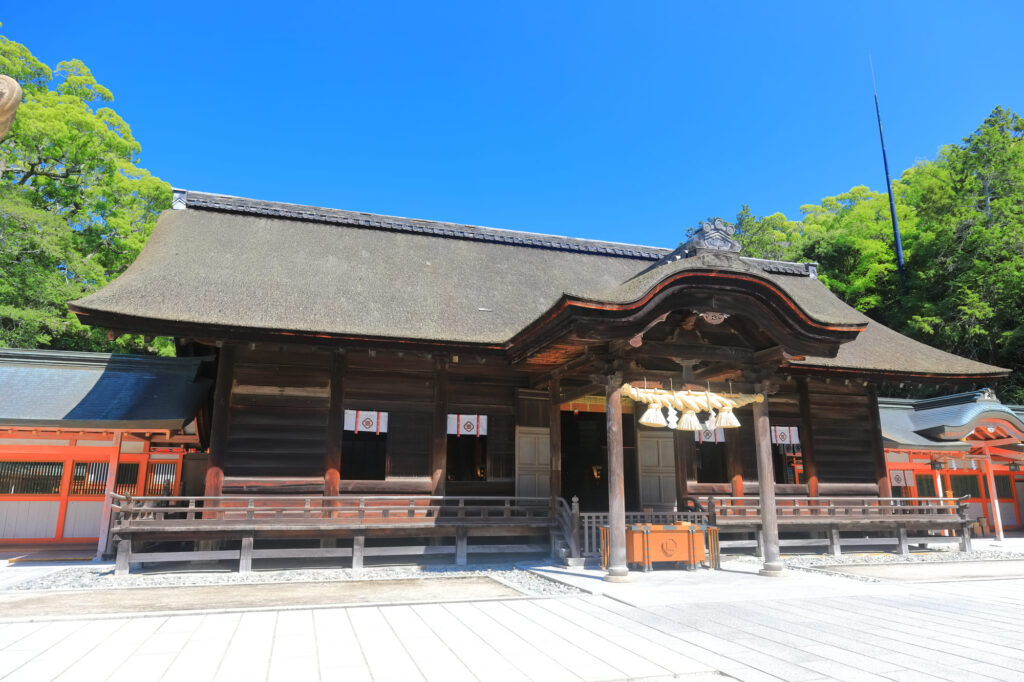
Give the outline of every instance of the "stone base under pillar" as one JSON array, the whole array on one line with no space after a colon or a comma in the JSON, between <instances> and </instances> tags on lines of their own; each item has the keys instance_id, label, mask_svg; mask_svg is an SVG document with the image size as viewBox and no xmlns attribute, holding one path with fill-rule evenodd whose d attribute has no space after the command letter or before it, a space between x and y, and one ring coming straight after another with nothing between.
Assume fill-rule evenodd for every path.
<instances>
[{"instance_id":1,"label":"stone base under pillar","mask_svg":"<svg viewBox=\"0 0 1024 682\"><path fill-rule=\"evenodd\" d=\"M759 570L758 574L767 577L781 577L785 575L786 572L783 566L774 567L776 566L766 566Z\"/></svg>"},{"instance_id":2,"label":"stone base under pillar","mask_svg":"<svg viewBox=\"0 0 1024 682\"><path fill-rule=\"evenodd\" d=\"M609 572L604 575L603 580L607 582L619 583L630 582L633 580L633 576L627 571L624 573L615 573Z\"/></svg>"}]
</instances>

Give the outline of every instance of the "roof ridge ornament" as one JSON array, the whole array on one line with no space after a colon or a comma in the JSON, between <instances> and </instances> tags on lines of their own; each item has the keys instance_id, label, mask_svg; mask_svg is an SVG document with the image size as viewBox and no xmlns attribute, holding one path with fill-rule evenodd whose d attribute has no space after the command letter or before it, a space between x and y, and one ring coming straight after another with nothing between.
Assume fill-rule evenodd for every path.
<instances>
[{"instance_id":1,"label":"roof ridge ornament","mask_svg":"<svg viewBox=\"0 0 1024 682\"><path fill-rule=\"evenodd\" d=\"M728 253L739 253L742 249L741 243L733 237L736 230L735 226L727 223L718 217L709 218L705 221L700 222L698 227L691 232L687 240L679 244L676 249L663 257L658 261L658 265L696 256L699 250L720 251Z\"/></svg>"},{"instance_id":2,"label":"roof ridge ornament","mask_svg":"<svg viewBox=\"0 0 1024 682\"><path fill-rule=\"evenodd\" d=\"M740 242L732 237L736 230L735 226L724 222L720 217L709 218L705 221L701 222L699 226L685 243L680 246L689 254L695 253L697 249L705 249L725 251L739 253L742 249Z\"/></svg>"}]
</instances>

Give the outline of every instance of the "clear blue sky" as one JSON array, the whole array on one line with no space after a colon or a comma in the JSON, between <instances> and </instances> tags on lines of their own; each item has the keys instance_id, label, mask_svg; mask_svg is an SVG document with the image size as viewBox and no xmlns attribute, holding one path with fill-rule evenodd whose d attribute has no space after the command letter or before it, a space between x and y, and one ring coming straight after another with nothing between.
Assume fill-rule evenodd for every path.
<instances>
[{"instance_id":1,"label":"clear blue sky","mask_svg":"<svg viewBox=\"0 0 1024 682\"><path fill-rule=\"evenodd\" d=\"M701 218L715 214L731 220L744 202L760 215L781 211L798 218L801 205L861 184L884 190L867 55L873 53L892 168L896 173L972 132L996 104L1024 113L1021 55L1024 2L752 3L612 2L225 2L8 2L0 14L1 32L52 65L65 58L80 57L115 94L114 108L129 122L143 146L142 164L177 187L298 203L672 247Z\"/></svg>"}]
</instances>

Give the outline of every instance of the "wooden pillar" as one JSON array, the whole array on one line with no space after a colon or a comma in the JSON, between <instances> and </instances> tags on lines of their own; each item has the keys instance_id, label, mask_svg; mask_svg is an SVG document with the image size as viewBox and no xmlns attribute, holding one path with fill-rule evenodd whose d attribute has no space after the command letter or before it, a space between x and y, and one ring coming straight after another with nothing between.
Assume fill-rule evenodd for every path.
<instances>
[{"instance_id":1,"label":"wooden pillar","mask_svg":"<svg viewBox=\"0 0 1024 682\"><path fill-rule=\"evenodd\" d=\"M117 543L115 566L115 575L128 575L130 572L131 546L131 539L121 538Z\"/></svg>"},{"instance_id":2,"label":"wooden pillar","mask_svg":"<svg viewBox=\"0 0 1024 682\"><path fill-rule=\"evenodd\" d=\"M344 406L343 393L344 387L345 357L342 350L332 355L330 366L330 386L329 409L327 423L327 443L324 460L325 475L324 480L324 495L328 497L339 496L344 420Z\"/></svg>"},{"instance_id":3,"label":"wooden pillar","mask_svg":"<svg viewBox=\"0 0 1024 682\"><path fill-rule=\"evenodd\" d=\"M549 492L553 501L561 496L562 480L562 450L561 427L561 412L560 408L561 402L560 378L557 374L552 376L549 386L549 435L550 457L550 485Z\"/></svg>"},{"instance_id":4,"label":"wooden pillar","mask_svg":"<svg viewBox=\"0 0 1024 682\"><path fill-rule=\"evenodd\" d=\"M60 499L59 504L56 529L54 536L57 539L64 539L64 529L70 493L71 481L74 471L74 461L73 457L68 457L63 461L61 479L58 492ZM113 454L119 454L119 441L115 438L113 442L117 448ZM73 448L77 446L77 439L71 439L68 444ZM106 514L109 518L109 500L104 503ZM143 465L142 469L146 469Z\"/></svg>"},{"instance_id":5,"label":"wooden pillar","mask_svg":"<svg viewBox=\"0 0 1024 682\"><path fill-rule=\"evenodd\" d=\"M819 497L819 480L814 443L813 423L808 381L805 377L797 378L800 414L800 442L803 468L808 488L808 496L813 497Z\"/></svg>"},{"instance_id":6,"label":"wooden pillar","mask_svg":"<svg viewBox=\"0 0 1024 682\"><path fill-rule=\"evenodd\" d=\"M626 579L629 573L626 561L626 548L625 544L626 526L624 488L623 444L622 424L621 375L614 374L607 377L606 392L607 457L609 508L609 556L605 580L616 581Z\"/></svg>"},{"instance_id":7,"label":"wooden pillar","mask_svg":"<svg viewBox=\"0 0 1024 682\"><path fill-rule=\"evenodd\" d=\"M676 509L681 512L686 510L685 500L689 497L688 484L690 463L695 459L695 444L693 433L674 430L673 436L675 467Z\"/></svg>"},{"instance_id":8,"label":"wooden pillar","mask_svg":"<svg viewBox=\"0 0 1024 682\"><path fill-rule=\"evenodd\" d=\"M731 488L731 495L734 497L743 497L744 492L743 487L743 464L741 455L739 435L738 430L734 429L724 429L725 437L725 454L726 472Z\"/></svg>"},{"instance_id":9,"label":"wooden pillar","mask_svg":"<svg viewBox=\"0 0 1024 682\"><path fill-rule=\"evenodd\" d=\"M112 503L111 496L115 489L117 468L119 460L121 444L123 436L123 432L115 432L113 439L113 443L108 462L107 478L105 484L104 495L96 558L101 560L106 553L112 513ZM72 466L74 462L67 462Z\"/></svg>"},{"instance_id":10,"label":"wooden pillar","mask_svg":"<svg viewBox=\"0 0 1024 682\"><path fill-rule=\"evenodd\" d=\"M987 483L991 506L991 514L996 534L996 541L1004 541L1004 536L997 491L994 478L993 467L991 456L986 449L986 458L985 462Z\"/></svg>"},{"instance_id":11,"label":"wooden pillar","mask_svg":"<svg viewBox=\"0 0 1024 682\"><path fill-rule=\"evenodd\" d=\"M434 410L432 448L431 460L432 482L432 495L441 496L445 495L445 488L447 461L447 405L448 401L447 360L443 358L436 358L435 363Z\"/></svg>"},{"instance_id":12,"label":"wooden pillar","mask_svg":"<svg viewBox=\"0 0 1024 682\"><path fill-rule=\"evenodd\" d=\"M352 568L355 570L359 570L363 569L365 549L365 535L361 534L353 535L352 560Z\"/></svg>"},{"instance_id":13,"label":"wooden pillar","mask_svg":"<svg viewBox=\"0 0 1024 682\"><path fill-rule=\"evenodd\" d=\"M764 562L760 574L767 576L779 576L783 574L783 566L780 555L775 488L775 480L771 446L771 437L767 397L767 382L762 382L757 389L764 394L764 402L753 402L753 411L760 503L760 514L763 539Z\"/></svg>"},{"instance_id":14,"label":"wooden pillar","mask_svg":"<svg viewBox=\"0 0 1024 682\"><path fill-rule=\"evenodd\" d=\"M909 554L908 535L906 527L902 525L897 526L898 554L901 556L908 556Z\"/></svg>"},{"instance_id":15,"label":"wooden pillar","mask_svg":"<svg viewBox=\"0 0 1024 682\"><path fill-rule=\"evenodd\" d=\"M211 423L211 429L209 445L208 466L205 479L205 496L218 496L222 495L224 457L227 441L230 397L234 373L235 347L231 345L224 345L219 353Z\"/></svg>"},{"instance_id":16,"label":"wooden pillar","mask_svg":"<svg viewBox=\"0 0 1024 682\"><path fill-rule=\"evenodd\" d=\"M468 553L468 528L456 528L456 565L461 566L467 565L468 561L467 557Z\"/></svg>"},{"instance_id":17,"label":"wooden pillar","mask_svg":"<svg viewBox=\"0 0 1024 682\"><path fill-rule=\"evenodd\" d=\"M832 526L827 531L829 553L833 556L837 557L841 555L841 537L838 527Z\"/></svg>"},{"instance_id":18,"label":"wooden pillar","mask_svg":"<svg viewBox=\"0 0 1024 682\"><path fill-rule=\"evenodd\" d=\"M241 537L241 543L239 559L239 574L245 574L250 573L252 568L254 537L251 531Z\"/></svg>"},{"instance_id":19,"label":"wooden pillar","mask_svg":"<svg viewBox=\"0 0 1024 682\"><path fill-rule=\"evenodd\" d=\"M892 488L889 480L880 421L880 417L876 387L871 383L868 387L870 419L869 427L872 439L872 447L874 459L874 474L879 488L879 498L892 498Z\"/></svg>"}]
</instances>

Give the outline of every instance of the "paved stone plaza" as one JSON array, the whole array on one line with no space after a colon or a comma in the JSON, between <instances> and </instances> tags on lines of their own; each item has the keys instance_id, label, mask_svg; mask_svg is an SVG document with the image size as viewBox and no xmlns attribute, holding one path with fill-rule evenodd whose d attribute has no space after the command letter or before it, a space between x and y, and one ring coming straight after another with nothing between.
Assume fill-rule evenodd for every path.
<instances>
[{"instance_id":1,"label":"paved stone plaza","mask_svg":"<svg viewBox=\"0 0 1024 682\"><path fill-rule=\"evenodd\" d=\"M25 620L0 624L0 677L5 680L227 680L503 680L739 679L744 680L1024 680L1024 577L915 583L903 581L872 582L794 570L778 580L758 577L753 565L729 561L722 572L659 571L637 575L631 584L601 582L598 571L539 568L544 573L591 591L571 596L315 608L223 611L164 616ZM178 588L187 600L189 588Z\"/></svg>"}]
</instances>

